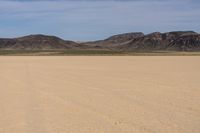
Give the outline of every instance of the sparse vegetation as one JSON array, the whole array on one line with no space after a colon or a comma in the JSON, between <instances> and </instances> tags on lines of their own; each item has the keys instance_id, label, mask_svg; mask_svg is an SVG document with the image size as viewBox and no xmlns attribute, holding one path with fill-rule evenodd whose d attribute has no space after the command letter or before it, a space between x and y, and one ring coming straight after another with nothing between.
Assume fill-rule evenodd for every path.
<instances>
[{"instance_id":1,"label":"sparse vegetation","mask_svg":"<svg viewBox=\"0 0 200 133\"><path fill-rule=\"evenodd\" d=\"M77 56L81 55L86 56L115 56L113 55L118 56L200 56L200 52L181 52L163 51L140 52L126 51L120 51L102 50L0 50L0 55L3 56Z\"/></svg>"}]
</instances>

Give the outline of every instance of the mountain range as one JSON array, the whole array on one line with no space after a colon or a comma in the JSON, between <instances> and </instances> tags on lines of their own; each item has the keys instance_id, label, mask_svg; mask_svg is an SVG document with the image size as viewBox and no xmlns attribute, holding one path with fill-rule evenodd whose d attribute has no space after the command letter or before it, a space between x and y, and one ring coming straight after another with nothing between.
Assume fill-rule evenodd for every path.
<instances>
[{"instance_id":1,"label":"mountain range","mask_svg":"<svg viewBox=\"0 0 200 133\"><path fill-rule=\"evenodd\" d=\"M121 34L112 36L106 39L102 40L86 42L78 42L66 40L64 40L55 36L39 35L41 34L35 35L30 35L22 37L16 38L0 38L0 50L66 50L70 49L79 50L81 49L86 50L91 50L95 49L96 50L131 51L200 51L200 34L197 33L193 31L172 31L174 32L170 32L164 33L156 32L149 34L145 34L141 32L137 32Z\"/></svg>"}]
</instances>

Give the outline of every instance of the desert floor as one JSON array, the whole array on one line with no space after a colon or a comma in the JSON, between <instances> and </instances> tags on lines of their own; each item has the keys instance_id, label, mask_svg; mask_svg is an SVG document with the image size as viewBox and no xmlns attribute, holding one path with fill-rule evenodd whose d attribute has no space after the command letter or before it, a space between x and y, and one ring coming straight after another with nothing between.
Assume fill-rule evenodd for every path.
<instances>
[{"instance_id":1,"label":"desert floor","mask_svg":"<svg viewBox=\"0 0 200 133\"><path fill-rule=\"evenodd\" d=\"M59 57L47 56L35 57L31 56L27 57L16 57L0 57L0 133L200 133L200 56L181 57L171 56L156 56L152 57L148 56L93 56L83 57L79 56Z\"/></svg>"}]
</instances>

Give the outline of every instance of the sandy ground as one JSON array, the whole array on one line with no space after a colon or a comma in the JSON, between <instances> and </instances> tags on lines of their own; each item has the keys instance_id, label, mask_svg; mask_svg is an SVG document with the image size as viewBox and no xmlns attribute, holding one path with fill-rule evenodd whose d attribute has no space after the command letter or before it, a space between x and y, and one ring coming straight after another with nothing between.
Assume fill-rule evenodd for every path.
<instances>
[{"instance_id":1,"label":"sandy ground","mask_svg":"<svg viewBox=\"0 0 200 133\"><path fill-rule=\"evenodd\" d=\"M200 133L200 57L133 57L121 57L107 57L103 56L97 57L52 57L0 57L0 133Z\"/></svg>"}]
</instances>

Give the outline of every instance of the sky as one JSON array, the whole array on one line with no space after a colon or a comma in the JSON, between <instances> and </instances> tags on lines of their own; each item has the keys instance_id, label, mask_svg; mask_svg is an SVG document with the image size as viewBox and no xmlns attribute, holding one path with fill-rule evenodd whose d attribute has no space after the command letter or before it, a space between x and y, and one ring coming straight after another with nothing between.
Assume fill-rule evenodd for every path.
<instances>
[{"instance_id":1,"label":"sky","mask_svg":"<svg viewBox=\"0 0 200 133\"><path fill-rule=\"evenodd\" d=\"M103 39L116 34L132 32L143 32L146 34L157 31L162 32L185 30L192 30L200 33L200 0L0 0L0 38L9 38L22 36L32 34L39 34L54 35L67 40L86 41Z\"/></svg>"}]
</instances>

